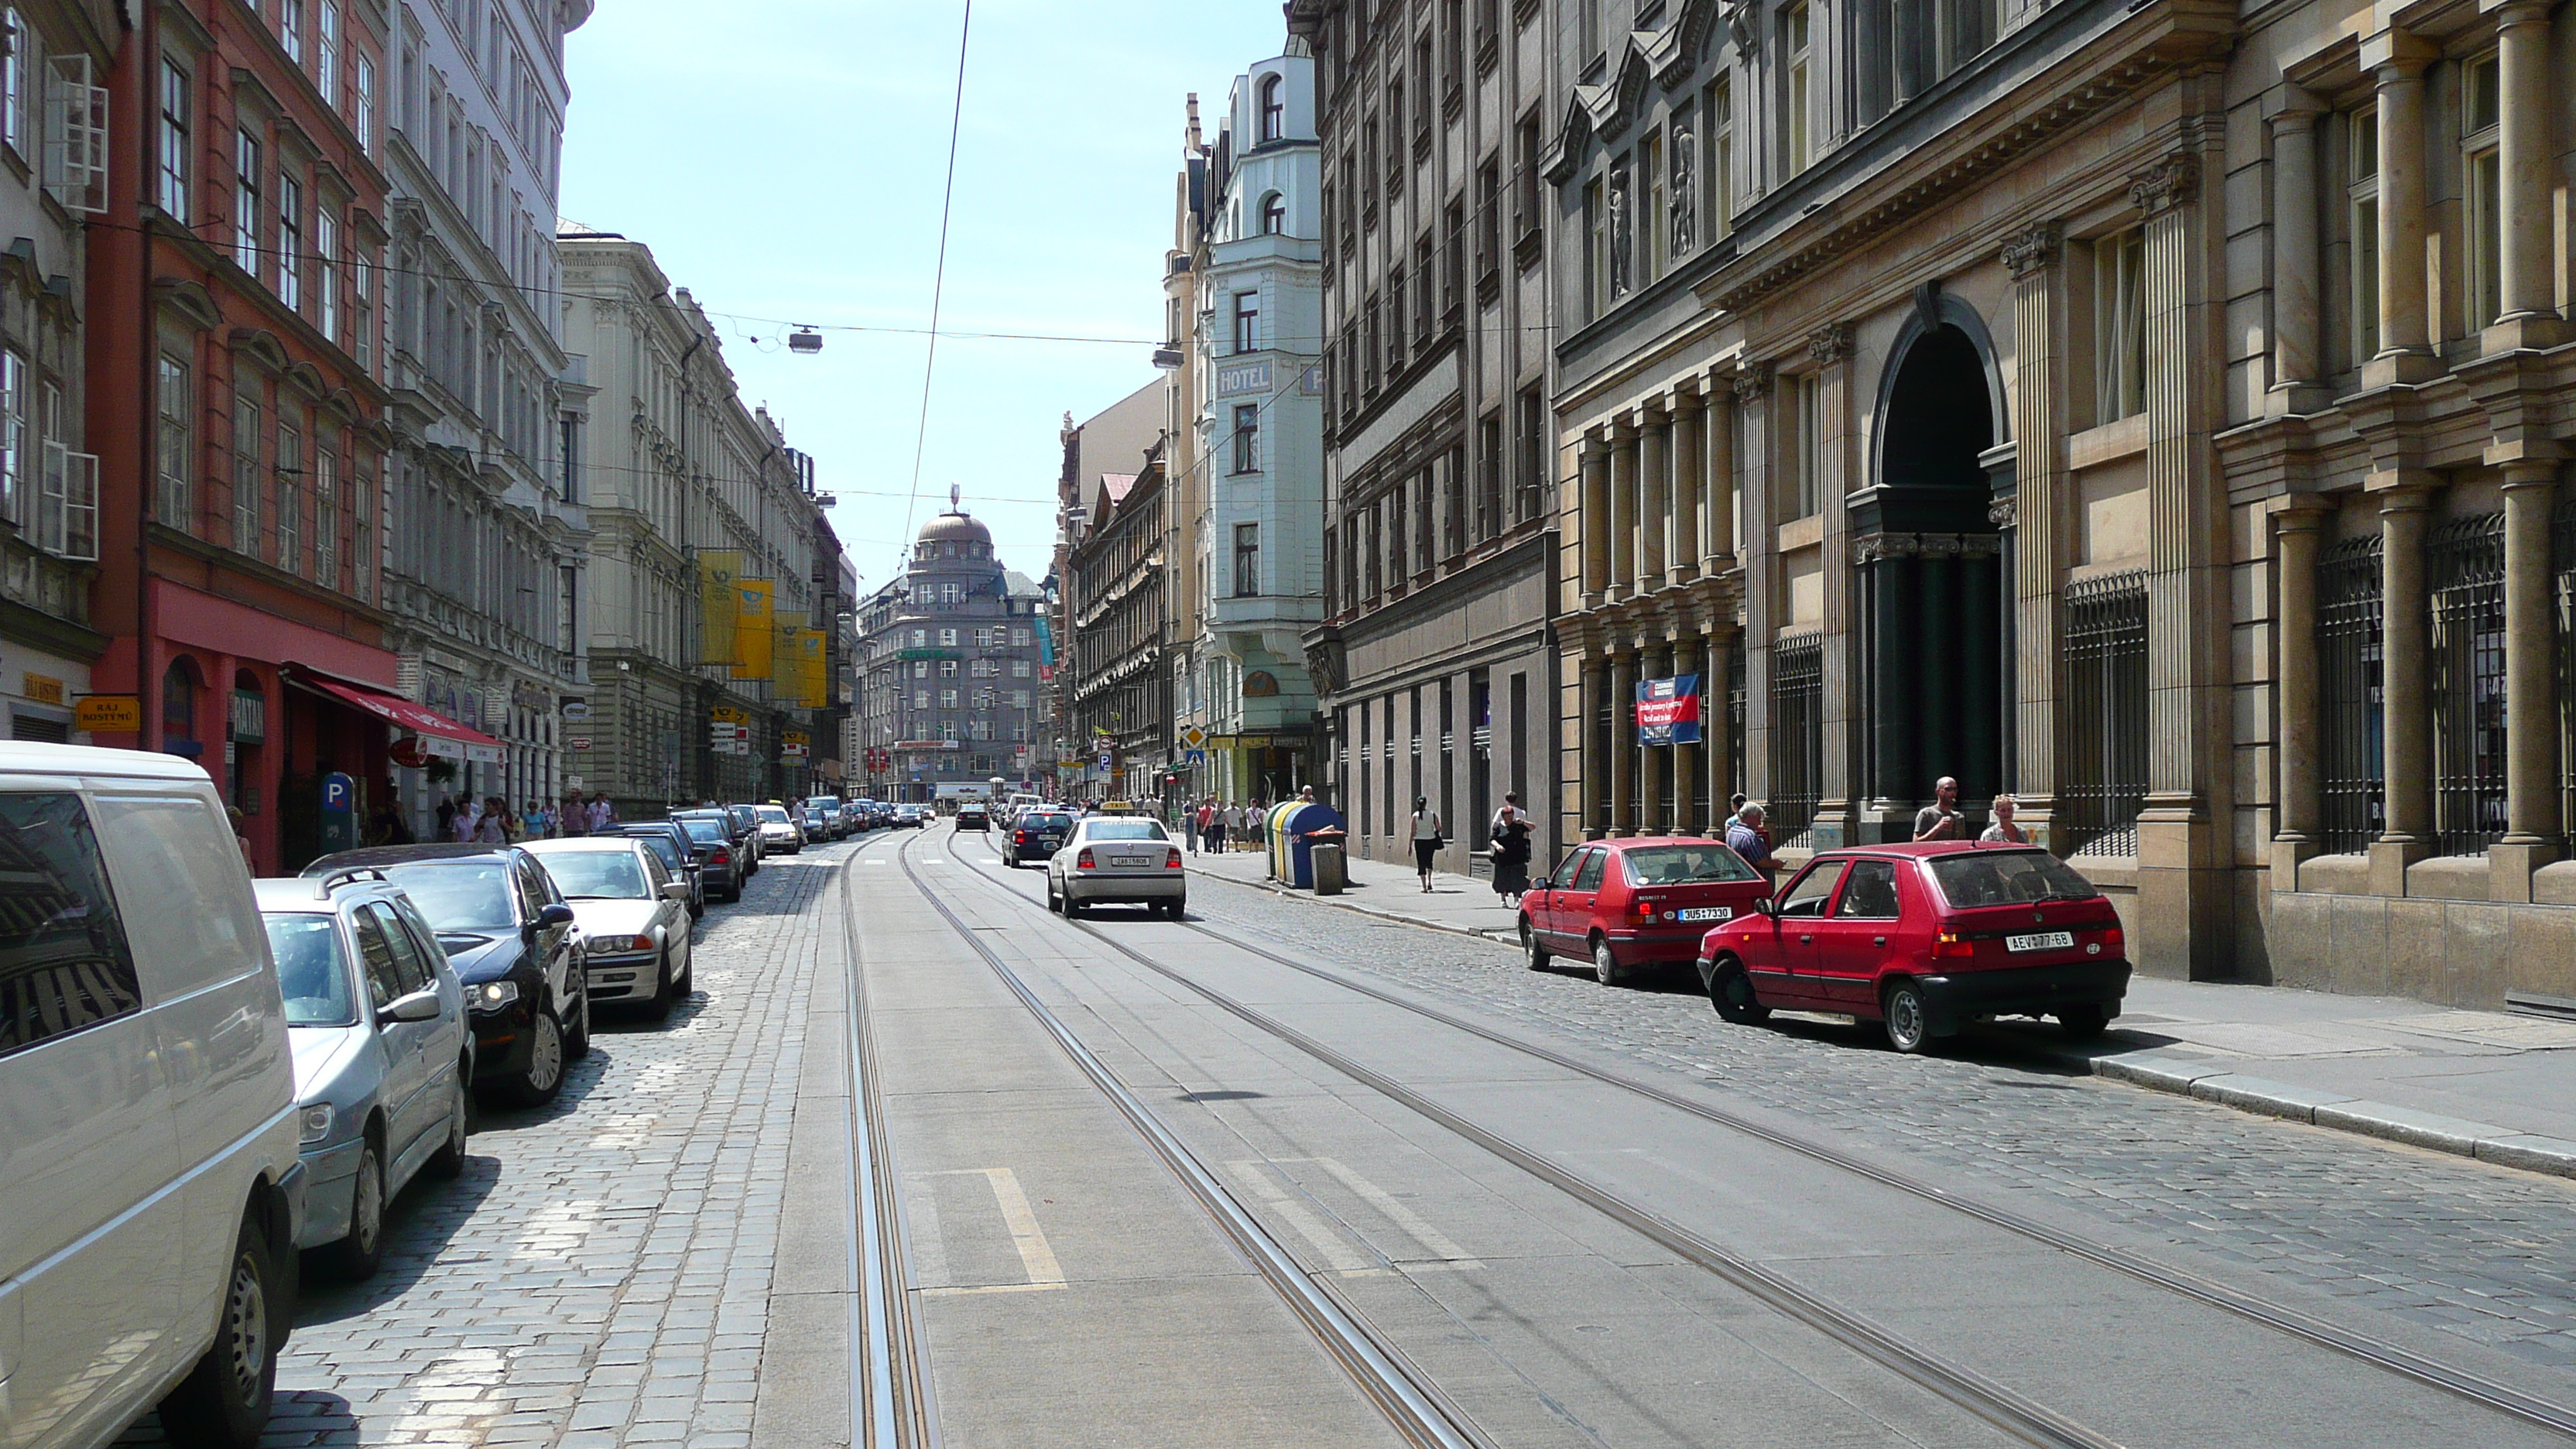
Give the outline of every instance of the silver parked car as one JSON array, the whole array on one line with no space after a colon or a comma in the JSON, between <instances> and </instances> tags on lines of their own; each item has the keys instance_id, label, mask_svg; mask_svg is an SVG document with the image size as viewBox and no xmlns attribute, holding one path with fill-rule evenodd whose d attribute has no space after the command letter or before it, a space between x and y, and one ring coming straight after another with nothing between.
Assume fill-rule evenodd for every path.
<instances>
[{"instance_id":1,"label":"silver parked car","mask_svg":"<svg viewBox=\"0 0 2576 1449\"><path fill-rule=\"evenodd\" d=\"M254 885L279 977L294 1058L302 1160L308 1169L307 1212L298 1247L322 1249L342 1276L363 1280L378 1269L386 1208L420 1171L451 1179L464 1170L474 1053L462 987L433 929L407 896L378 870L362 868L325 877L263 880Z\"/></svg>"},{"instance_id":2,"label":"silver parked car","mask_svg":"<svg viewBox=\"0 0 2576 1449\"><path fill-rule=\"evenodd\" d=\"M1139 903L1170 920L1181 920L1185 911L1186 881L1181 852L1160 823L1147 817L1092 817L1079 820L1061 848L1048 861L1047 906L1068 916L1079 916L1092 904L1103 902Z\"/></svg>"},{"instance_id":3,"label":"silver parked car","mask_svg":"<svg viewBox=\"0 0 2576 1449\"><path fill-rule=\"evenodd\" d=\"M694 988L688 884L670 872L644 842L629 837L591 837L579 839L530 842L525 848L536 857L569 902L584 942L589 994L596 1003L639 1002L662 1018Z\"/></svg>"}]
</instances>

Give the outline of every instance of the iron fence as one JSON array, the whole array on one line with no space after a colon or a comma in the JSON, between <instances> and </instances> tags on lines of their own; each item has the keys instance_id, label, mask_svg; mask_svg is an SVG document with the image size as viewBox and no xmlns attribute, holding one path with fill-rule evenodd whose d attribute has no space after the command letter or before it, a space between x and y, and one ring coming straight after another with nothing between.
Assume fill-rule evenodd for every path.
<instances>
[{"instance_id":1,"label":"iron fence","mask_svg":"<svg viewBox=\"0 0 2576 1449\"><path fill-rule=\"evenodd\" d=\"M2505 647L2503 514L2496 512L2448 521L2435 530L2428 548L2432 601L2432 696L2435 730L2436 837L2441 854L2478 855L2503 834L2507 825Z\"/></svg>"},{"instance_id":2,"label":"iron fence","mask_svg":"<svg viewBox=\"0 0 2576 1449\"><path fill-rule=\"evenodd\" d=\"M2057 796L2067 853L2132 856L2137 850L2136 822L2148 785L2148 611L2145 573L2128 572L2079 581L2068 588L2065 600L2065 631L2069 690L2069 751Z\"/></svg>"},{"instance_id":3,"label":"iron fence","mask_svg":"<svg viewBox=\"0 0 2576 1449\"><path fill-rule=\"evenodd\" d=\"M1770 745L1771 793L1766 805L1767 820L1778 847L1805 847L1820 798L1823 770L1823 652L1821 635L1802 635L1781 642L1773 650L1773 713Z\"/></svg>"},{"instance_id":4,"label":"iron fence","mask_svg":"<svg viewBox=\"0 0 2576 1449\"><path fill-rule=\"evenodd\" d=\"M2316 642L2319 670L2321 848L2328 853L2359 853L2385 830L2382 741L2384 676L2381 539L2374 534L2338 542L2318 566Z\"/></svg>"}]
</instances>

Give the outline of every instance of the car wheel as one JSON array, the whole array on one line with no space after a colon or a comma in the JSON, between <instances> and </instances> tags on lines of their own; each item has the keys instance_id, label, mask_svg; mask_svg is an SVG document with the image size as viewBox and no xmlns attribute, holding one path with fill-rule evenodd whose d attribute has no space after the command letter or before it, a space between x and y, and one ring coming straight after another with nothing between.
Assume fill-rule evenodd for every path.
<instances>
[{"instance_id":1,"label":"car wheel","mask_svg":"<svg viewBox=\"0 0 2576 1449\"><path fill-rule=\"evenodd\" d=\"M654 991L647 1003L647 1012L654 1020L666 1020L672 1012L674 1001L674 984L670 969L669 951L667 947L657 959Z\"/></svg>"},{"instance_id":2,"label":"car wheel","mask_svg":"<svg viewBox=\"0 0 2576 1449\"><path fill-rule=\"evenodd\" d=\"M465 1171L470 1130L470 1096L466 1085L469 1068L461 1058L455 1065L451 1096L450 1120L446 1139L426 1165L427 1171L442 1179L454 1180Z\"/></svg>"},{"instance_id":3,"label":"car wheel","mask_svg":"<svg viewBox=\"0 0 2576 1449\"><path fill-rule=\"evenodd\" d=\"M2090 1041L2101 1037L2108 1026L2109 1013L2097 1003L2083 1006L2071 1006L2055 1013L2060 1026L2068 1038L2078 1041Z\"/></svg>"},{"instance_id":4,"label":"car wheel","mask_svg":"<svg viewBox=\"0 0 2576 1449\"><path fill-rule=\"evenodd\" d=\"M1535 971L1546 970L1551 960L1551 954L1543 944L1528 920L1524 918L1519 923L1520 938L1529 969Z\"/></svg>"},{"instance_id":5,"label":"car wheel","mask_svg":"<svg viewBox=\"0 0 2576 1449\"><path fill-rule=\"evenodd\" d=\"M519 1105L529 1107L542 1106L553 1101L560 1092L563 1082L565 1054L562 1028L553 1013L541 1008L532 1015L528 1064L521 1078L513 1084L512 1096Z\"/></svg>"},{"instance_id":6,"label":"car wheel","mask_svg":"<svg viewBox=\"0 0 2576 1449\"><path fill-rule=\"evenodd\" d=\"M590 1054L593 1042L591 1005L587 992L586 978L584 979L573 1026L566 1034L564 1054L567 1060L583 1060Z\"/></svg>"},{"instance_id":7,"label":"car wheel","mask_svg":"<svg viewBox=\"0 0 2576 1449\"><path fill-rule=\"evenodd\" d=\"M1061 903L1051 877L1047 884L1045 892L1045 901L1047 910L1051 913L1061 914Z\"/></svg>"},{"instance_id":8,"label":"car wheel","mask_svg":"<svg viewBox=\"0 0 2576 1449\"><path fill-rule=\"evenodd\" d=\"M1592 960L1596 976L1600 983L1606 986L1615 986L1623 984L1629 972L1617 962L1612 948L1605 937L1595 936L1592 942Z\"/></svg>"},{"instance_id":9,"label":"car wheel","mask_svg":"<svg viewBox=\"0 0 2576 1449\"><path fill-rule=\"evenodd\" d=\"M1891 1047L1899 1053L1911 1054L1921 1051L1929 1037L1928 1018L1919 987L1910 982L1899 982L1887 990L1883 1004L1884 1026Z\"/></svg>"},{"instance_id":10,"label":"car wheel","mask_svg":"<svg viewBox=\"0 0 2576 1449\"><path fill-rule=\"evenodd\" d=\"M687 963L682 969L675 983L675 1000L685 1002L694 992L694 947L692 946L687 959Z\"/></svg>"},{"instance_id":11,"label":"car wheel","mask_svg":"<svg viewBox=\"0 0 2576 1449\"><path fill-rule=\"evenodd\" d=\"M158 1413L166 1438L183 1449L255 1449L269 1420L276 1368L275 1348L285 1326L271 1315L282 1307L270 1243L253 1216L246 1215L230 1260L216 1339L177 1388L159 1402Z\"/></svg>"},{"instance_id":12,"label":"car wheel","mask_svg":"<svg viewBox=\"0 0 2576 1449\"><path fill-rule=\"evenodd\" d=\"M371 1133L363 1142L353 1190L348 1234L328 1247L325 1254L333 1272L346 1281L362 1281L372 1277L380 1266L386 1198L384 1167L381 1153Z\"/></svg>"},{"instance_id":13,"label":"car wheel","mask_svg":"<svg viewBox=\"0 0 2576 1449\"><path fill-rule=\"evenodd\" d=\"M1710 980L1709 991L1716 1011L1727 1023L1739 1025L1760 1025L1770 1016L1770 1008L1760 1003L1746 971L1740 962L1729 959L1720 963Z\"/></svg>"}]
</instances>

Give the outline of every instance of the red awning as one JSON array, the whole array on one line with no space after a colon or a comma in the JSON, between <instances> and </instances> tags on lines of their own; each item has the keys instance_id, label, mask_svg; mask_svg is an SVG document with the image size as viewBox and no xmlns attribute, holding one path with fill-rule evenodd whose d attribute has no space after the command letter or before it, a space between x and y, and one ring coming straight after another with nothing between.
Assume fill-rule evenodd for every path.
<instances>
[{"instance_id":1,"label":"red awning","mask_svg":"<svg viewBox=\"0 0 2576 1449\"><path fill-rule=\"evenodd\" d=\"M298 682L418 735L431 753L478 762L499 763L505 758L506 747L497 739L457 723L418 704L397 696L301 671Z\"/></svg>"}]
</instances>

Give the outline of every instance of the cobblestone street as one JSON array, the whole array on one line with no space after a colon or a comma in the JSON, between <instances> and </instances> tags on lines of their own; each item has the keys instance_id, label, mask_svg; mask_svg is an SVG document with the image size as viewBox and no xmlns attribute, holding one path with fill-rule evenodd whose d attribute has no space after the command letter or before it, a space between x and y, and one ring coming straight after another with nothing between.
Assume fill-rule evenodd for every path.
<instances>
[{"instance_id":1,"label":"cobblestone street","mask_svg":"<svg viewBox=\"0 0 2576 1449\"><path fill-rule=\"evenodd\" d=\"M602 1008L591 1056L571 1067L560 1099L541 1110L482 1109L462 1181L416 1184L391 1210L383 1268L366 1284L338 1285L308 1267L298 1324L281 1361L269 1446L376 1444L609 1446L675 1444L711 1449L748 1444L776 1248L785 1153L819 942L837 924L816 906L833 875L836 847L774 860L749 884L742 904L712 911L699 928L696 992L667 1022L648 1025ZM162 1443L149 1416L121 1444Z\"/></svg>"}]
</instances>

